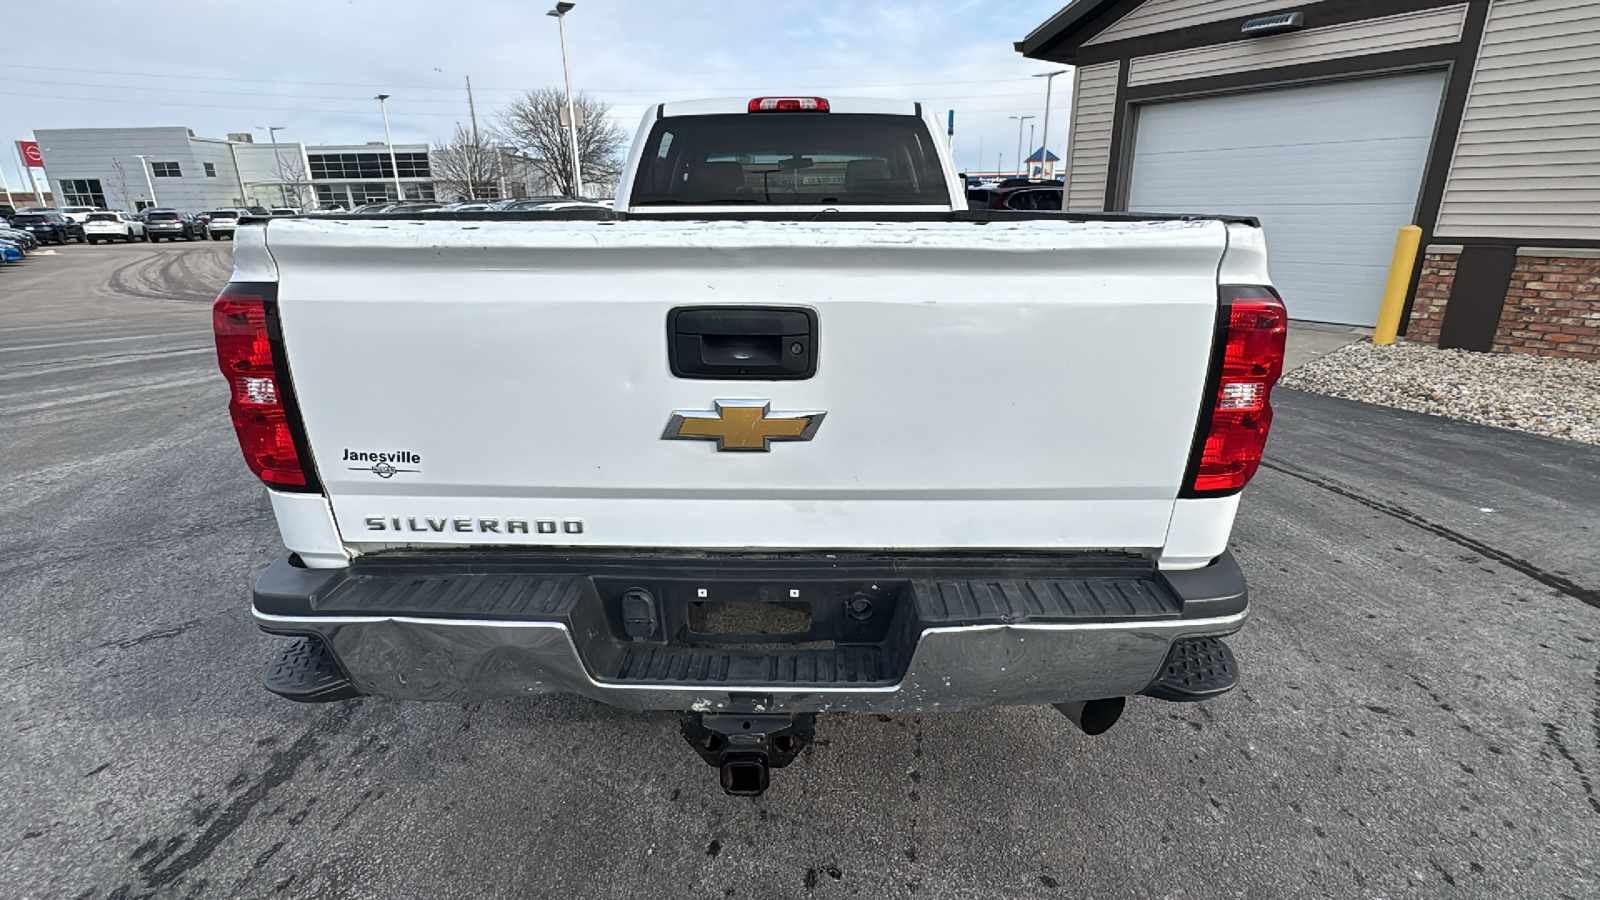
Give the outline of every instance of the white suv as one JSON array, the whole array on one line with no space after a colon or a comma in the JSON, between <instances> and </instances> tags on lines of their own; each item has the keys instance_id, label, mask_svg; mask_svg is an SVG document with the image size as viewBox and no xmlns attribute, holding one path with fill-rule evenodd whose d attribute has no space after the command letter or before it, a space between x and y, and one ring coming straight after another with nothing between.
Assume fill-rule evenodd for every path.
<instances>
[{"instance_id":1,"label":"white suv","mask_svg":"<svg viewBox=\"0 0 1600 900\"><path fill-rule=\"evenodd\" d=\"M102 240L109 241L120 239L125 242L148 239L144 223L136 217L124 211L96 211L87 214L84 224L84 232L88 242L94 244Z\"/></svg>"}]
</instances>

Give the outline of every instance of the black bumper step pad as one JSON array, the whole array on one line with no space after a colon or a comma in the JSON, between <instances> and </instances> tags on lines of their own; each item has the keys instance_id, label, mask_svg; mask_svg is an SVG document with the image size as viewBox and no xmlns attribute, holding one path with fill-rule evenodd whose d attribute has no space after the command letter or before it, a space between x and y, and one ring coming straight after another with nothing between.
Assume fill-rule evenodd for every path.
<instances>
[{"instance_id":1,"label":"black bumper step pad","mask_svg":"<svg viewBox=\"0 0 1600 900\"><path fill-rule=\"evenodd\" d=\"M538 575L491 573L455 573L436 575L391 576L351 575L318 606L324 614L447 616L454 618L509 619L513 620L555 618L565 615L590 589L588 579L572 575Z\"/></svg>"},{"instance_id":2,"label":"black bumper step pad","mask_svg":"<svg viewBox=\"0 0 1600 900\"><path fill-rule=\"evenodd\" d=\"M883 652L879 647L853 646L822 650L786 651L741 651L637 645L625 649L616 680L655 683L809 684L814 685L863 684L890 684L893 680L886 671Z\"/></svg>"},{"instance_id":3,"label":"black bumper step pad","mask_svg":"<svg viewBox=\"0 0 1600 900\"><path fill-rule=\"evenodd\" d=\"M271 692L297 702L314 703L331 702L361 696L323 640L317 637L307 636L289 639L267 663L262 674L263 685Z\"/></svg>"},{"instance_id":4,"label":"black bumper step pad","mask_svg":"<svg viewBox=\"0 0 1600 900\"><path fill-rule=\"evenodd\" d=\"M1153 573L1145 577L1030 578L983 580L931 580L914 582L917 617L928 627L1033 621L1078 622L1118 621L1181 617L1183 610L1181 600Z\"/></svg>"},{"instance_id":5,"label":"black bumper step pad","mask_svg":"<svg viewBox=\"0 0 1600 900\"><path fill-rule=\"evenodd\" d=\"M1212 698L1232 690L1239 682L1239 668L1231 649L1219 638L1205 637L1179 640L1174 642L1156 680L1142 693L1153 698L1176 702L1193 702Z\"/></svg>"}]
</instances>

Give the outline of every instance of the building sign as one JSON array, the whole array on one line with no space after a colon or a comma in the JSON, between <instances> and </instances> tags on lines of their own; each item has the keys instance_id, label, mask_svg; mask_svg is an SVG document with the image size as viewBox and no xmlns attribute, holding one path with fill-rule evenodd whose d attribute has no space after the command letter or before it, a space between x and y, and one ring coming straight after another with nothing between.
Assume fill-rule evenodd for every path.
<instances>
[{"instance_id":1,"label":"building sign","mask_svg":"<svg viewBox=\"0 0 1600 900\"><path fill-rule=\"evenodd\" d=\"M18 147L26 166L42 168L44 164L39 147L36 141L17 141Z\"/></svg>"}]
</instances>

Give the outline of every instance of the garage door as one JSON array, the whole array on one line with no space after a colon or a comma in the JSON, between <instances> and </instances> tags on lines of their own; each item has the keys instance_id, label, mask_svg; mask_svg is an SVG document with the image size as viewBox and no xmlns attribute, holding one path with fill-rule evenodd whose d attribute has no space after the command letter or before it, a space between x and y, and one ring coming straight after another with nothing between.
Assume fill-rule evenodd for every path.
<instances>
[{"instance_id":1,"label":"garage door","mask_svg":"<svg viewBox=\"0 0 1600 900\"><path fill-rule=\"evenodd\" d=\"M1258 215L1267 233L1271 274L1293 318L1370 327L1375 324L1397 229L1412 222L1441 101L1445 74L1429 72L1145 105L1138 110L1128 209L1138 211L1222 213Z\"/></svg>"}]
</instances>

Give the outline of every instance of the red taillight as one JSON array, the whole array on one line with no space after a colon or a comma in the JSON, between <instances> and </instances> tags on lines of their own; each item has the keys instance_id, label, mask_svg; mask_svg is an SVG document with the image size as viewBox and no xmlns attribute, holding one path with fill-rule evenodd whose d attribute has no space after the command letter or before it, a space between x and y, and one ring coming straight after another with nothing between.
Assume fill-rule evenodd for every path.
<instances>
[{"instance_id":1,"label":"red taillight","mask_svg":"<svg viewBox=\"0 0 1600 900\"><path fill-rule=\"evenodd\" d=\"M1253 477L1259 465L1271 423L1270 391L1283 369L1288 317L1283 303L1269 287L1224 287L1222 296L1226 317L1216 391L1210 400L1209 419L1201 445L1194 450L1198 458L1191 461L1192 479L1187 496L1206 496L1238 491Z\"/></svg>"},{"instance_id":2,"label":"red taillight","mask_svg":"<svg viewBox=\"0 0 1600 900\"><path fill-rule=\"evenodd\" d=\"M220 369L230 385L230 413L245 460L253 472L270 486L293 490L312 488L291 423L292 412L287 397L287 385L281 382L268 327L269 304L274 300L275 284L230 284L215 302L213 309L214 330Z\"/></svg>"},{"instance_id":3,"label":"red taillight","mask_svg":"<svg viewBox=\"0 0 1600 900\"><path fill-rule=\"evenodd\" d=\"M748 105L748 112L829 112L829 104L826 99L818 97L765 97L752 99Z\"/></svg>"}]
</instances>

